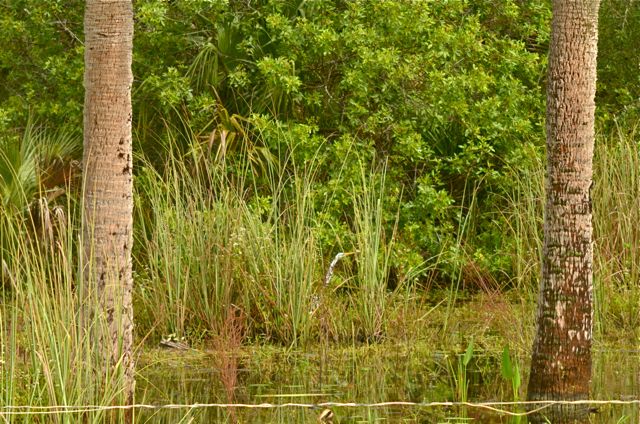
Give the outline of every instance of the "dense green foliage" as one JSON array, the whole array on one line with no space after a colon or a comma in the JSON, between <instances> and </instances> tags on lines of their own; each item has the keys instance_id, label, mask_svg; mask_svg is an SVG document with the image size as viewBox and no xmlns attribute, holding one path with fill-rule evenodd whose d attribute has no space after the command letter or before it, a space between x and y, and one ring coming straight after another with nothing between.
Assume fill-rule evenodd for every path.
<instances>
[{"instance_id":1,"label":"dense green foliage","mask_svg":"<svg viewBox=\"0 0 640 424\"><path fill-rule=\"evenodd\" d=\"M218 150L249 150L265 162L270 157L299 166L313 158L318 163L318 180L313 192L316 203L332 198L325 217L327 230L353 225L349 218L351 203L350 187L359 179L361 163L387 163L388 227L399 221L393 261L400 276L427 258L439 257L440 269L453 280L460 265L473 255L493 270L510 266L497 258L505 254L496 250L501 242L491 219L496 196L509 181L511 172L540 143L543 102L539 83L543 76L549 9L539 4L521 8L509 1L496 17L491 1L470 6L461 1L428 3L380 1L330 2L231 2L228 6L210 5L195 12L184 5L171 8L158 1L141 4L138 50L155 40L154 57L164 62L151 68L152 60L142 60L139 75L146 76L138 88L139 112L145 131L154 131L154 136L141 137L141 143L167 144L167 139L191 142L194 135L210 142ZM474 223L479 241L469 241L467 251L458 251L458 238L476 236L464 228L463 218L475 199L483 202ZM335 251L335 234L320 234L327 252ZM182 137L166 137L164 128L167 118ZM166 34L161 44L147 34L162 29ZM225 132L238 136L222 147ZM251 134L243 138L239 125ZM191 31L184 35L191 16ZM530 21L530 25L519 25L520 20Z\"/></svg>"},{"instance_id":2,"label":"dense green foliage","mask_svg":"<svg viewBox=\"0 0 640 424\"><path fill-rule=\"evenodd\" d=\"M637 1L629 0L604 0L601 8L598 61L598 92L596 101L599 109L600 116L605 123L613 121L628 121L625 126L632 127L637 120L640 109L640 75L638 71L639 61L637 42L640 36L640 5Z\"/></svg>"},{"instance_id":3,"label":"dense green foliage","mask_svg":"<svg viewBox=\"0 0 640 424\"><path fill-rule=\"evenodd\" d=\"M362 297L354 296L347 301L359 310L364 339L384 334L381 314L386 307L385 289L397 291L406 283L495 287L534 281L540 216L539 186L544 140L544 88L551 8L547 0L422 0L137 0L133 90L137 193L136 268L141 317L148 316L146 330L161 321L164 332L211 326L228 312L210 302L240 305L252 318L253 335L291 343L306 338L314 324L307 317L308 299L336 252L358 252L359 258L346 260L337 284L347 297L362 288ZM0 2L0 154L0 193L3 207L30 216L39 186L47 191L74 180L68 164L79 157L83 94L82 0L7 0ZM640 2L605 0L602 6L598 104L601 128L611 128L617 119L623 133L632 128L640 110L636 42L640 23ZM263 300L249 298L247 288L251 279L264 282ZM254 256L258 245L268 246L270 254ZM35 155L33 146L59 146ZM165 292L153 285L159 281L168 283ZM200 291L186 294L196 281ZM234 250L235 243L255 249ZM156 307L165 303L172 313ZM65 198L49 195L52 202Z\"/></svg>"}]
</instances>

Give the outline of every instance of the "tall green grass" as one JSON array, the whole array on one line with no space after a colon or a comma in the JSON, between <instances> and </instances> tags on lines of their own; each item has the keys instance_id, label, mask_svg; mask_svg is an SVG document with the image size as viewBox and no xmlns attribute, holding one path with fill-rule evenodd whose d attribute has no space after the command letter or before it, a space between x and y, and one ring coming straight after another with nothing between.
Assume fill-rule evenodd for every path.
<instances>
[{"instance_id":1,"label":"tall green grass","mask_svg":"<svg viewBox=\"0 0 640 424\"><path fill-rule=\"evenodd\" d=\"M608 333L635 343L640 335L640 313L637 308L640 303L640 288L638 284L640 276L640 134L637 126L629 128L616 127L612 133L599 137L594 156L594 185L592 190L594 218L594 272L597 321L597 331L601 335Z\"/></svg>"},{"instance_id":2,"label":"tall green grass","mask_svg":"<svg viewBox=\"0 0 640 424\"><path fill-rule=\"evenodd\" d=\"M614 339L620 338L627 341L635 341L639 337L640 317L637 306L640 301L640 289L637 282L640 277L640 169L640 142L637 126L629 128L616 127L614 133L598 135L594 155L594 181L592 191L594 238L594 252L595 324L598 337L608 335ZM513 285L525 300L528 293L535 292L539 280L543 216L545 163L542 157L532 160L522 169L514 170L514 187L507 199L508 206L502 214L501 221L506 228L507 252L511 259Z\"/></svg>"},{"instance_id":3,"label":"tall green grass","mask_svg":"<svg viewBox=\"0 0 640 424\"><path fill-rule=\"evenodd\" d=\"M545 177L546 167L545 158L532 146L528 156L527 166L523 169L513 169L511 173L513 183L512 190L505 196L508 206L503 212L499 222L504 226L506 244L509 248L509 260L511 272L510 281L512 286L524 292L537 292L537 286L540 276L540 269L543 241L543 225L545 197Z\"/></svg>"},{"instance_id":4,"label":"tall green grass","mask_svg":"<svg viewBox=\"0 0 640 424\"><path fill-rule=\"evenodd\" d=\"M254 336L288 344L295 344L308 339L311 325L310 304L315 284L321 279L321 257L313 232L314 211L310 194L312 178L305 170L289 172L283 168L273 170L265 193L258 195L259 188L240 179L229 178L223 165L202 166L195 174L187 165L188 161L170 160L162 176L147 166L141 176L138 194L137 220L140 226L137 265L139 278L137 302L151 325L148 330L200 337L215 335L225 321L227 309L232 306L240 308L248 318L246 331Z\"/></svg>"},{"instance_id":5,"label":"tall green grass","mask_svg":"<svg viewBox=\"0 0 640 424\"><path fill-rule=\"evenodd\" d=\"M137 279L136 302L140 329L157 337L174 333L193 339L207 339L221 331L229 307L239 308L246 318L244 331L246 337L290 345L299 345L319 339L318 330L329 322L334 328L332 332L343 336L352 335L355 323L359 339L380 340L385 331L386 318L391 308L387 286L394 235L383 216L384 194L384 172L372 172L363 165L361 183L344 189L352 192L353 211L348 227L332 228L326 216L328 202L318 203L314 195L316 163L312 160L300 168L286 154L281 163L257 170L252 168L238 170L237 165L218 161L196 160L197 168L189 158L170 158L161 173L146 164L137 181L137 240L136 261ZM356 252L354 266L341 268L339 279L356 283L328 289L332 298L326 302L328 317L315 314L316 300L324 294L323 279L329 259L337 252L323 253L319 233L335 240L333 244ZM347 306L352 306L353 314L343 312Z\"/></svg>"},{"instance_id":6,"label":"tall green grass","mask_svg":"<svg viewBox=\"0 0 640 424\"><path fill-rule=\"evenodd\" d=\"M136 221L143 235L136 240L138 246L136 258L138 306L142 311L142 322L145 327L151 326L164 334L174 333L185 335L187 328L204 331L224 314L226 304L230 304L236 285L236 273L234 267L234 232L243 213L231 194L224 186L217 200L199 176L191 176L184 163L176 161L167 166L166 175L162 176L148 167L141 173L136 208ZM205 324L198 328L196 322Z\"/></svg>"},{"instance_id":7,"label":"tall green grass","mask_svg":"<svg viewBox=\"0 0 640 424\"><path fill-rule=\"evenodd\" d=\"M312 317L312 297L317 289L322 277L321 265L322 257L315 235L314 223L316 217L311 193L313 180L313 169L303 170L294 169L290 175L282 175L272 176L269 198L269 205L264 218L256 220L256 214L250 212L247 217L247 245L248 249L245 253L245 278L255 285L249 289L253 299L252 303L258 312L261 322L269 325L264 328L267 335L275 334L278 339L288 344L308 341L313 324Z\"/></svg>"},{"instance_id":8,"label":"tall green grass","mask_svg":"<svg viewBox=\"0 0 640 424\"><path fill-rule=\"evenodd\" d=\"M3 303L0 321L3 352L1 367L3 380L1 398L9 405L46 406L109 405L126 403L123 387L123 371L119 365L107 363L106 347L99 342L98 334L107 334L108 327L104 316L98 312L83 318L85 310L99 311L99 301L91 288L85 285L78 260L80 245L78 238L78 220L70 203L65 209L58 207L50 210L44 202L39 211L38 226L31 217L0 212L0 231L7 242L4 253L15 260L3 263ZM47 415L45 419L37 414L21 416L15 422L54 422L59 423L121 421L123 412L108 413L89 409L83 412Z\"/></svg>"},{"instance_id":9,"label":"tall green grass","mask_svg":"<svg viewBox=\"0 0 640 424\"><path fill-rule=\"evenodd\" d=\"M353 295L353 303L356 313L360 317L359 324L366 340L374 341L381 340L386 332L386 324L389 295L388 290L388 281L391 265L390 260L393 248L394 234L387 234L384 215L385 189L385 169L368 175L363 167L361 171L361 187L352 187L353 194L354 224L357 270L356 278L358 286L356 291Z\"/></svg>"}]
</instances>

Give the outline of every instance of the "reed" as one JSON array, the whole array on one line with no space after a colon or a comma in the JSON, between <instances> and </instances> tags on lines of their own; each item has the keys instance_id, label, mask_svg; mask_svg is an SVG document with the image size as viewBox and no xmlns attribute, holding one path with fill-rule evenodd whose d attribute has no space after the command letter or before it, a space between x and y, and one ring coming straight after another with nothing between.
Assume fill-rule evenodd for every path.
<instances>
[{"instance_id":1,"label":"reed","mask_svg":"<svg viewBox=\"0 0 640 424\"><path fill-rule=\"evenodd\" d=\"M37 225L31 218L13 214L1 213L0 220L4 238L13 241L5 246L5 255L16 259L4 265L4 301L0 322L3 351L1 398L9 405L50 406L126 404L123 391L123 371L119 364L107 364L105 349L101 346L99 334L109 334L105 318L100 312L100 302L94 294L87 296L94 289L85 285L77 253L80 248L78 215L71 203L50 211L44 202L39 210L40 218ZM48 416L46 421L59 423L86 422L117 422L122 420L121 412L110 414L89 409L83 412ZM34 414L20 417L20 422L40 422L43 417ZM86 310L94 311L89 315L83 315Z\"/></svg>"},{"instance_id":2,"label":"reed","mask_svg":"<svg viewBox=\"0 0 640 424\"><path fill-rule=\"evenodd\" d=\"M358 284L352 297L353 305L357 315L361 318L359 323L365 340L370 341L380 341L385 336L388 316L387 315L389 293L387 284L390 270L390 259L393 249L395 224L389 231L384 215L385 189L385 176L386 172L384 168L377 173L366 174L363 166L361 172L361 186L353 189L353 203L355 243L356 251L355 259L357 263L356 284Z\"/></svg>"},{"instance_id":3,"label":"reed","mask_svg":"<svg viewBox=\"0 0 640 424\"><path fill-rule=\"evenodd\" d=\"M592 189L594 221L594 269L596 320L596 330L601 335L608 333L635 343L639 335L640 316L637 311L637 306L640 301L640 289L637 282L640 278L640 214L640 151L638 126L623 128L616 125L611 134L600 135L596 144L594 159L594 184Z\"/></svg>"},{"instance_id":4,"label":"reed","mask_svg":"<svg viewBox=\"0 0 640 424\"><path fill-rule=\"evenodd\" d=\"M228 174L229 163L213 164L198 160L199 168L191 167L192 161L174 157L168 161L162 175L145 165L139 179L137 200L138 250L137 258L138 286L136 302L147 322L143 324L146 331L201 337L215 335L225 322L227 309L233 305L250 318L247 323L247 332L255 337L260 334L270 340L286 344L297 344L308 339L311 326L310 304L315 285L321 278L321 259L314 233L315 213L310 192L313 182L313 165L301 170L290 167L287 161L281 166L269 168L264 185Z\"/></svg>"}]
</instances>

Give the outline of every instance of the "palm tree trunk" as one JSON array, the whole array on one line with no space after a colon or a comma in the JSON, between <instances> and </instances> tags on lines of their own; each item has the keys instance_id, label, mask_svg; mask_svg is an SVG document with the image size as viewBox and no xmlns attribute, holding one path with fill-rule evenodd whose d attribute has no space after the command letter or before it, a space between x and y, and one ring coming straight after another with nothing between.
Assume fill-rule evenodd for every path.
<instances>
[{"instance_id":1,"label":"palm tree trunk","mask_svg":"<svg viewBox=\"0 0 640 424\"><path fill-rule=\"evenodd\" d=\"M554 0L547 88L547 162L546 199L541 284L538 303L537 330L533 347L531 369L528 391L528 400L571 400L588 398L591 375L592 313L593 294L592 283L592 217L590 191L592 180L592 162L594 143L594 126L598 16L599 0ZM556 414L551 422L561 422L565 418ZM564 413L574 408L560 408Z\"/></svg>"},{"instance_id":2,"label":"palm tree trunk","mask_svg":"<svg viewBox=\"0 0 640 424\"><path fill-rule=\"evenodd\" d=\"M84 117L84 184L83 199L84 275L86 286L97 298L97 310L90 315L104 320L106 330L97 336L104 352L106 361L113 370L120 369L124 378L124 391L127 402L133 402L134 380L134 364L132 354L132 274L131 251L133 242L132 229L133 200L132 195L131 97L132 75L133 12L131 0L87 0L85 12L85 94ZM89 319L85 317L85 325L90 325Z\"/></svg>"}]
</instances>

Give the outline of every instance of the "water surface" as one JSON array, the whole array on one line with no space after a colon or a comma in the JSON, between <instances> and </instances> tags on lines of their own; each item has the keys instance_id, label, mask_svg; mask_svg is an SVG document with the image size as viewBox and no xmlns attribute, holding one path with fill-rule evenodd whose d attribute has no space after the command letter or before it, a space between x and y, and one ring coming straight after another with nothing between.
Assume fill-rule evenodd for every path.
<instances>
[{"instance_id":1,"label":"water surface","mask_svg":"<svg viewBox=\"0 0 640 424\"><path fill-rule=\"evenodd\" d=\"M156 404L237 403L262 404L342 402L371 403L394 401L409 401L419 403L462 400L465 395L463 384L469 385L465 396L469 402L510 401L514 399L512 385L501 376L501 352L475 352L465 371L461 361L462 355L454 352L432 352L426 347L412 348L404 346L375 346L332 351L322 349L307 353L266 348L243 351L236 357L219 352L177 352L158 349L145 353L140 361L137 394L138 403ZM332 407L339 423L448 423L461 422L498 423L527 423L526 418L506 416L477 407ZM215 408L139 411L138 422L196 423L221 422L262 423L315 423L322 409L288 407L273 409L240 409ZM637 399L640 352L633 350L595 352L592 396L595 400ZM637 405L601 405L597 413L591 414L586 423L639 423L640 416ZM520 370L527 370L527 364L520 360Z\"/></svg>"}]
</instances>

